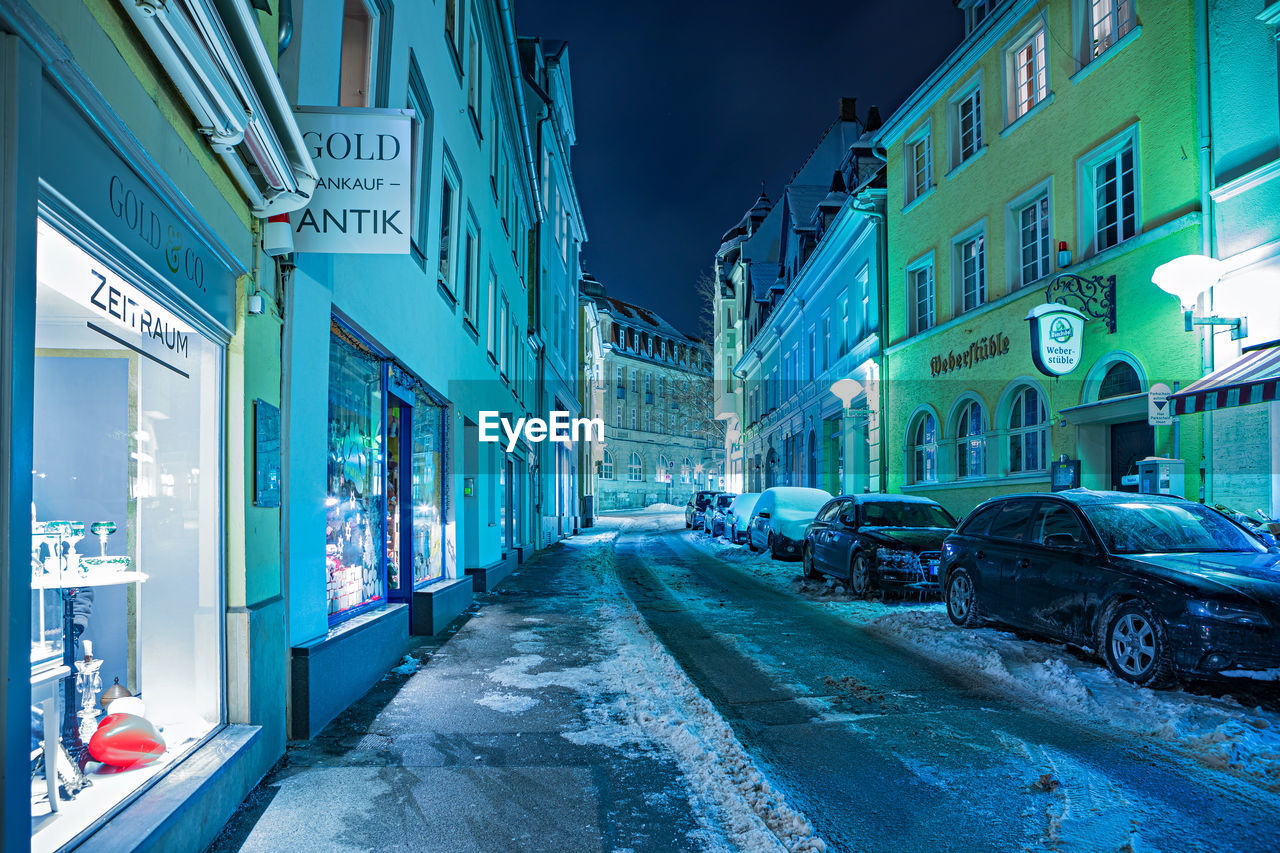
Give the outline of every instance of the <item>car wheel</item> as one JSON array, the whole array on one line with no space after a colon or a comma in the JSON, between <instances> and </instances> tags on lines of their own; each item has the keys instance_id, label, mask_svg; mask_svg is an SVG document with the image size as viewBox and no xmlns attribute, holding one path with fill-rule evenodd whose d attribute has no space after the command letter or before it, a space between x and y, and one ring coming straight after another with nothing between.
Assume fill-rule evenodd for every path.
<instances>
[{"instance_id":1,"label":"car wheel","mask_svg":"<svg viewBox=\"0 0 1280 853\"><path fill-rule=\"evenodd\" d=\"M1112 672L1122 679L1139 686L1158 688L1170 686L1174 680L1166 627L1161 619L1153 613L1149 605L1141 601L1132 601L1121 605L1112 612L1106 628L1104 647L1105 659Z\"/></svg>"},{"instance_id":2,"label":"car wheel","mask_svg":"<svg viewBox=\"0 0 1280 853\"><path fill-rule=\"evenodd\" d=\"M946 605L949 618L955 625L963 627L976 627L982 623L974 581L967 571L957 569L948 580L946 590Z\"/></svg>"},{"instance_id":3,"label":"car wheel","mask_svg":"<svg viewBox=\"0 0 1280 853\"><path fill-rule=\"evenodd\" d=\"M812 546L806 544L803 555L804 576L808 579L815 580L822 577L822 573L815 567L814 563Z\"/></svg>"},{"instance_id":4,"label":"car wheel","mask_svg":"<svg viewBox=\"0 0 1280 853\"><path fill-rule=\"evenodd\" d=\"M865 598L871 588L871 570L868 558L861 552L857 552L851 560L849 574L849 588L852 595L859 598Z\"/></svg>"},{"instance_id":5,"label":"car wheel","mask_svg":"<svg viewBox=\"0 0 1280 853\"><path fill-rule=\"evenodd\" d=\"M770 532L767 545L769 553L772 559L776 560L780 559L776 549L774 535Z\"/></svg>"}]
</instances>

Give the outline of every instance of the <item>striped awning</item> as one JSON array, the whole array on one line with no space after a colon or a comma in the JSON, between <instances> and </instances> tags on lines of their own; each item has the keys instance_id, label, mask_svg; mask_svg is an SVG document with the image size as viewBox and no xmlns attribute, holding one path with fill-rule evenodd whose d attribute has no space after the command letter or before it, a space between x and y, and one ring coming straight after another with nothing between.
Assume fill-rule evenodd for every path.
<instances>
[{"instance_id":1,"label":"striped awning","mask_svg":"<svg viewBox=\"0 0 1280 853\"><path fill-rule=\"evenodd\" d=\"M1246 348L1239 360L1197 381L1172 395L1175 414L1180 415L1277 400L1280 383L1280 340Z\"/></svg>"}]
</instances>

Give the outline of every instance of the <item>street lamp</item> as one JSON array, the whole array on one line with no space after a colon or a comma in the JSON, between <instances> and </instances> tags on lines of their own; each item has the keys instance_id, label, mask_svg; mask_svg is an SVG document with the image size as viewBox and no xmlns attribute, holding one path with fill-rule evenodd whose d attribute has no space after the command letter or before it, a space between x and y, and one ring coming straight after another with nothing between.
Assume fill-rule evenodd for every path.
<instances>
[{"instance_id":1,"label":"street lamp","mask_svg":"<svg viewBox=\"0 0 1280 853\"><path fill-rule=\"evenodd\" d=\"M870 417L873 411L869 408L855 409L851 407L853 400L864 393L864 386L856 380L846 377L835 381L830 387L830 392L842 402L843 413L841 435L841 462L839 480L839 487L842 492L846 491L845 473L848 469L847 451L848 445L847 429L853 417L860 416Z\"/></svg>"},{"instance_id":2,"label":"street lamp","mask_svg":"<svg viewBox=\"0 0 1280 853\"><path fill-rule=\"evenodd\" d=\"M1152 282L1162 290L1177 297L1184 310L1185 331L1191 332L1194 326L1229 326L1232 340L1239 340L1247 336L1247 318L1192 317L1200 295L1215 286L1222 277L1225 265L1220 260L1204 255L1184 255L1159 266L1153 271Z\"/></svg>"}]
</instances>

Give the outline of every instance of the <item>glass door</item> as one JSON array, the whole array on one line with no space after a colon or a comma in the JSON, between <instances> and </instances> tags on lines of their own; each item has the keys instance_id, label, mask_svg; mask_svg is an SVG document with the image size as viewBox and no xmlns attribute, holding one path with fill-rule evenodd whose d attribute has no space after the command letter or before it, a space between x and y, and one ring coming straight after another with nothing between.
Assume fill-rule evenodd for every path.
<instances>
[{"instance_id":1,"label":"glass door","mask_svg":"<svg viewBox=\"0 0 1280 853\"><path fill-rule=\"evenodd\" d=\"M413 407L393 394L389 394L387 409L386 555L389 599L393 601L407 601L412 587L412 578L409 574L409 567L412 563L411 543L412 517L411 501L405 498L402 486L412 480L407 442L412 434Z\"/></svg>"}]
</instances>

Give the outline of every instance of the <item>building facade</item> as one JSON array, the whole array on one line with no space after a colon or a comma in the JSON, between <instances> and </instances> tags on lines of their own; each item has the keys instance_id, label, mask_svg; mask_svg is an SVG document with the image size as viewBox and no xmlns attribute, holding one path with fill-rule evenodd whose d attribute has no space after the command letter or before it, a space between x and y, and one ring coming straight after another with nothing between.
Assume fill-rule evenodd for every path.
<instances>
[{"instance_id":1,"label":"building facade","mask_svg":"<svg viewBox=\"0 0 1280 853\"><path fill-rule=\"evenodd\" d=\"M710 348L701 340L680 331L651 310L604 295L595 297L603 343L601 407L605 422L605 440L597 471L595 491L597 510L640 508L658 503L681 504L697 489L724 489L724 453L721 423L712 417L712 369Z\"/></svg>"},{"instance_id":2,"label":"building facade","mask_svg":"<svg viewBox=\"0 0 1280 853\"><path fill-rule=\"evenodd\" d=\"M1202 247L1195 68L1195 9L1194 4L1078 2L980 4L986 15L971 15L967 38L888 121L877 137L887 156L888 267L885 384L887 389L886 446L889 491L927 495L959 515L993 494L1051 488L1052 463L1063 459L1061 487L1077 483L1088 488L1136 490L1137 460L1153 456L1184 459L1186 497L1202 497L1201 424L1191 417L1171 426L1149 426L1147 392L1154 382L1176 388L1200 377L1200 355L1194 336L1179 333L1179 306L1151 282L1156 266ZM1078 365L1059 376L1034 367L1027 316L1036 306L1062 302L1087 315Z\"/></svg>"},{"instance_id":3,"label":"building facade","mask_svg":"<svg viewBox=\"0 0 1280 853\"><path fill-rule=\"evenodd\" d=\"M567 412L572 419L582 416L578 393L578 283L581 276L580 251L587 238L571 170L571 152L576 140L568 46L563 42L545 42L539 39L521 39L521 51L528 116L539 170L539 196L543 209L537 225L537 273L530 296L530 326L538 355L535 410ZM536 506L539 548L577 531L579 523L578 455L571 444L545 442L537 446Z\"/></svg>"},{"instance_id":4,"label":"building facade","mask_svg":"<svg viewBox=\"0 0 1280 853\"><path fill-rule=\"evenodd\" d=\"M1221 260L1220 279L1195 306L1196 317L1244 318L1248 334L1235 341L1226 326L1196 326L1197 337L1206 337L1203 392L1176 404L1182 419L1204 418L1207 445L1202 449L1207 476L1207 501L1251 514L1260 509L1274 518L1280 515L1280 403L1276 402L1275 380L1280 374L1276 347L1266 345L1280 340L1280 311L1275 308L1280 286L1280 187L1280 117L1277 110L1277 39L1280 34L1280 2L1260 4L1228 0L1208 0L1195 4L1202 164L1202 204L1207 216L1201 253ZM1241 393L1241 385L1268 393ZM1180 334L1176 321L1168 334Z\"/></svg>"},{"instance_id":5,"label":"building facade","mask_svg":"<svg viewBox=\"0 0 1280 853\"><path fill-rule=\"evenodd\" d=\"M7 0L0 4L0 111L5 143L0 159L0 358L4 363L0 433L4 550L0 565L6 612L2 829L4 850L197 849L208 844L239 801L284 753L288 664L277 455L256 453L280 407L280 267L257 244L266 216L299 209L311 195L317 176L274 72L276 18L227 1L201 5L220 37L212 42L183 24L175 4L36 4ZM144 768L117 774L88 747L104 718L96 702L104 688L131 694L142 737L163 736L163 753ZM221 80L219 98L203 98L198 80Z\"/></svg>"},{"instance_id":6,"label":"building facade","mask_svg":"<svg viewBox=\"0 0 1280 853\"><path fill-rule=\"evenodd\" d=\"M842 99L840 113L769 212L756 225L753 215L763 208L759 202L737 230L751 233L739 242L731 231L717 258L722 303L724 350L738 349L730 376L741 381L735 401L741 409L743 489L754 492L780 484L822 488L834 494L881 490L879 353L881 320L880 282L883 278L883 164L872 151L871 134L879 124L877 110L860 120L853 99ZM846 412L840 399L829 389L837 379L854 379L861 389ZM737 318L736 329L727 330L730 314Z\"/></svg>"}]
</instances>

